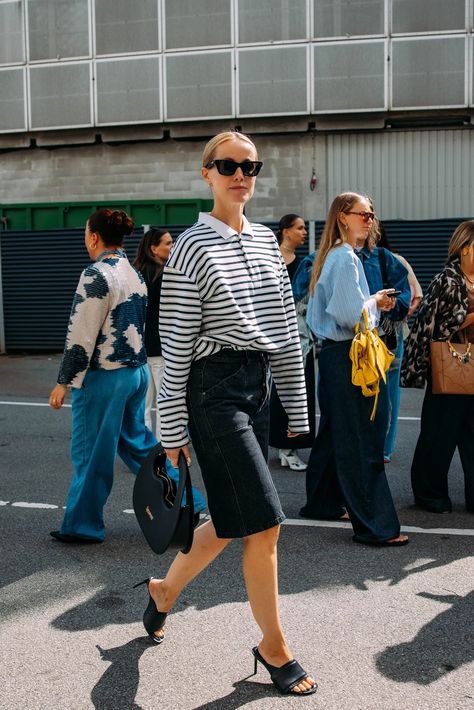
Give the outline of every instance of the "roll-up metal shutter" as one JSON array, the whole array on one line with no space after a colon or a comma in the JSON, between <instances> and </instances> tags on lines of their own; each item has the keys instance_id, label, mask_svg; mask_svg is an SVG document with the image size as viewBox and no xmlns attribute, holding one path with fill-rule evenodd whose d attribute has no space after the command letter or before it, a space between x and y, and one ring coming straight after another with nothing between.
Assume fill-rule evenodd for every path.
<instances>
[{"instance_id":1,"label":"roll-up metal shutter","mask_svg":"<svg viewBox=\"0 0 474 710\"><path fill-rule=\"evenodd\" d=\"M1 231L0 235L5 341L7 352L54 352L63 350L73 295L81 272L89 262L84 243L84 229L37 231ZM393 247L410 262L424 290L434 275L442 268L446 258L449 240L454 230L463 219L445 219L443 220L415 221L386 220L384 224ZM130 260L133 260L138 242L142 234L140 230L126 239L124 245ZM172 225L167 228L174 238L186 229L187 225ZM315 227L317 245L324 222L316 222ZM300 257L307 253L307 248L297 249ZM272 222L267 225L275 231L278 225Z\"/></svg>"}]
</instances>

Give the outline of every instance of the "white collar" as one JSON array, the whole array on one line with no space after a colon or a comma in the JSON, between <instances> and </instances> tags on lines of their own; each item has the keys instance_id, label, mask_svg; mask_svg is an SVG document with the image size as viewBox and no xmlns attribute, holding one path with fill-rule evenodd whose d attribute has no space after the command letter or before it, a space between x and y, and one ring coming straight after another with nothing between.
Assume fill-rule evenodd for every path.
<instances>
[{"instance_id":1,"label":"white collar","mask_svg":"<svg viewBox=\"0 0 474 710\"><path fill-rule=\"evenodd\" d=\"M231 237L239 234L237 231L208 213L199 212L198 221L205 224L210 227L221 236L225 239L229 239ZM242 215L243 225L242 231L239 233L248 237L253 238L253 232L250 224L245 215Z\"/></svg>"}]
</instances>

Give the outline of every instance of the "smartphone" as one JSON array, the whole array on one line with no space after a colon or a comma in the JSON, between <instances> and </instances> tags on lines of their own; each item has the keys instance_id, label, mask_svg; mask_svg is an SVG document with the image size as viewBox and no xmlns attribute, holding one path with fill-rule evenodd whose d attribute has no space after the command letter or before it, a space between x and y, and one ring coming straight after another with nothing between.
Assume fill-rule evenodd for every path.
<instances>
[{"instance_id":1,"label":"smartphone","mask_svg":"<svg viewBox=\"0 0 474 710\"><path fill-rule=\"evenodd\" d=\"M386 294L391 297L395 297L399 296L402 292L401 290L395 290Z\"/></svg>"}]
</instances>

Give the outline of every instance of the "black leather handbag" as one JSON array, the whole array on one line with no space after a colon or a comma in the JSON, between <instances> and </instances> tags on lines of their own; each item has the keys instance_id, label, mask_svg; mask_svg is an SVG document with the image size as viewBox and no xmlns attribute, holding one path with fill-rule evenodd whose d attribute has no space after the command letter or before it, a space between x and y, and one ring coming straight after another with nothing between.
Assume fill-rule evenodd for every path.
<instances>
[{"instance_id":1,"label":"black leather handbag","mask_svg":"<svg viewBox=\"0 0 474 710\"><path fill-rule=\"evenodd\" d=\"M191 480L188 465L181 451L178 460L179 478L178 484L170 477L166 470L166 454L161 444L157 444L146 458L137 475L133 490L133 508L141 529L151 549L157 554L161 554L170 549L179 550L186 555L192 547L195 521ZM184 490L186 493L186 504L183 505Z\"/></svg>"}]
</instances>

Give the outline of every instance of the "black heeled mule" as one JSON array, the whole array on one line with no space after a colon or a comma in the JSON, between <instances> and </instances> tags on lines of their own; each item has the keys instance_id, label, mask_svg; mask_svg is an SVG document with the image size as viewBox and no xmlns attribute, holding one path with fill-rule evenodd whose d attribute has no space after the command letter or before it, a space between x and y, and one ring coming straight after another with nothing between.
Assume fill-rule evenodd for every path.
<instances>
[{"instance_id":1,"label":"black heeled mule","mask_svg":"<svg viewBox=\"0 0 474 710\"><path fill-rule=\"evenodd\" d=\"M161 612L157 610L156 605L149 591L148 586L153 577L149 577L133 586L134 589L146 583L149 596L149 603L143 615L143 622L145 629L152 640L157 644L161 644L164 640L164 636L156 636L155 633L163 629L168 612Z\"/></svg>"},{"instance_id":2,"label":"black heeled mule","mask_svg":"<svg viewBox=\"0 0 474 710\"><path fill-rule=\"evenodd\" d=\"M310 676L300 665L295 659L289 661L281 667L274 666L266 662L259 652L258 647L251 649L254 656L254 675L256 674L259 662L266 668L274 685L281 694L300 696L314 694L318 686L316 681L312 687L304 691L299 692L293 690L297 685Z\"/></svg>"}]
</instances>

